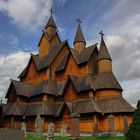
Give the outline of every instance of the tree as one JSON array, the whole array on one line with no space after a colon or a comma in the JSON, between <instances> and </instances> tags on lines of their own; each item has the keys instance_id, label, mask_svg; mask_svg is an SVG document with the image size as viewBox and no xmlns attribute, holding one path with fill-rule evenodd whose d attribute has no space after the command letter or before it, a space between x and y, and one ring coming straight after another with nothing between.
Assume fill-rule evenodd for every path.
<instances>
[{"instance_id":1,"label":"tree","mask_svg":"<svg viewBox=\"0 0 140 140\"><path fill-rule=\"evenodd\" d=\"M131 125L130 126L130 127L125 136L126 136L125 140L139 140L140 138L140 99L137 104L137 108L133 116L133 121Z\"/></svg>"}]
</instances>

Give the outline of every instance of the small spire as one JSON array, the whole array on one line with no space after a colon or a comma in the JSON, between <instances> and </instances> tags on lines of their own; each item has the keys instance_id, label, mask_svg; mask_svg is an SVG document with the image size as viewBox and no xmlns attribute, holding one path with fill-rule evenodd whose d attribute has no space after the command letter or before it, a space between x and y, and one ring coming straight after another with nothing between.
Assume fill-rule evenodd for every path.
<instances>
[{"instance_id":1,"label":"small spire","mask_svg":"<svg viewBox=\"0 0 140 140\"><path fill-rule=\"evenodd\" d=\"M54 12L52 8L49 10L51 14L51 17Z\"/></svg>"},{"instance_id":2,"label":"small spire","mask_svg":"<svg viewBox=\"0 0 140 140\"><path fill-rule=\"evenodd\" d=\"M79 17L77 20L78 24L82 23Z\"/></svg>"},{"instance_id":3,"label":"small spire","mask_svg":"<svg viewBox=\"0 0 140 140\"><path fill-rule=\"evenodd\" d=\"M50 26L51 26L57 29L56 23L55 22L53 18L53 14L54 12L52 8L48 11L50 11L50 17L47 24L46 23L45 29Z\"/></svg>"},{"instance_id":4,"label":"small spire","mask_svg":"<svg viewBox=\"0 0 140 140\"><path fill-rule=\"evenodd\" d=\"M101 36L101 38L102 40L104 35L102 29L99 33Z\"/></svg>"},{"instance_id":5,"label":"small spire","mask_svg":"<svg viewBox=\"0 0 140 140\"><path fill-rule=\"evenodd\" d=\"M103 37L104 35L102 31L98 33L101 35L101 39L100 48L98 56L98 60L104 59L108 59L111 60L111 58L107 48Z\"/></svg>"},{"instance_id":6,"label":"small spire","mask_svg":"<svg viewBox=\"0 0 140 140\"><path fill-rule=\"evenodd\" d=\"M80 19L77 19L78 26L77 31L75 37L73 45L74 44L77 42L82 42L86 44L84 36L80 25L81 21Z\"/></svg>"}]
</instances>

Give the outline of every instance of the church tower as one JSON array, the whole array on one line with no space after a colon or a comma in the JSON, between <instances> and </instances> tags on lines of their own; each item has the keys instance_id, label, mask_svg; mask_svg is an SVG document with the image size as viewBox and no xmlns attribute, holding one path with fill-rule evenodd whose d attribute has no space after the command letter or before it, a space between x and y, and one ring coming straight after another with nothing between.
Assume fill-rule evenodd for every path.
<instances>
[{"instance_id":1,"label":"church tower","mask_svg":"<svg viewBox=\"0 0 140 140\"><path fill-rule=\"evenodd\" d=\"M103 36L105 35L101 32L103 31L100 32L101 36L101 40L99 52L98 57L97 61L98 59L98 71L99 73L104 72L112 72L112 60L109 53L105 43L104 40Z\"/></svg>"},{"instance_id":2,"label":"church tower","mask_svg":"<svg viewBox=\"0 0 140 140\"><path fill-rule=\"evenodd\" d=\"M50 17L43 31L43 33L38 45L39 49L39 57L43 57L47 55L48 55L52 48L53 47L54 47L60 43L61 43L61 42L60 38L58 34L58 30L52 14L53 14L52 8L50 11L51 13Z\"/></svg>"},{"instance_id":3,"label":"church tower","mask_svg":"<svg viewBox=\"0 0 140 140\"><path fill-rule=\"evenodd\" d=\"M77 31L75 37L73 44L75 49L79 52L79 55L86 47L86 42L82 31L80 23L82 22L78 19L77 21L78 23Z\"/></svg>"},{"instance_id":4,"label":"church tower","mask_svg":"<svg viewBox=\"0 0 140 140\"><path fill-rule=\"evenodd\" d=\"M57 31L57 27L52 15L52 13L48 21L48 22L45 27L45 30L48 34L50 36L56 32Z\"/></svg>"}]
</instances>

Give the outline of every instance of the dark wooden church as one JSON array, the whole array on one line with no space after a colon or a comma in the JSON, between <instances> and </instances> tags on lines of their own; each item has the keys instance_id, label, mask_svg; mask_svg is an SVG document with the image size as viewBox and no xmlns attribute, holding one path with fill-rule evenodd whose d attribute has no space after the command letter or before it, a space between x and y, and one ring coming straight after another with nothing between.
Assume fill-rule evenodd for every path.
<instances>
[{"instance_id":1,"label":"dark wooden church","mask_svg":"<svg viewBox=\"0 0 140 140\"><path fill-rule=\"evenodd\" d=\"M6 97L8 100L7 104L3 106L3 112L5 123L5 127L12 128L20 128L23 121L27 122L27 131L34 131L35 123L35 119L38 114L40 114L42 119L42 127L44 131L47 131L48 125L51 121L55 123L56 131L60 130L60 124L65 123L70 130L71 126L71 121L70 114L76 113L80 114L80 132L93 132L94 125L97 124L99 132L106 132L110 130L109 117L111 114L114 118L114 132L124 132L124 118L127 117L128 123L129 125L132 121L132 115L134 112L134 108L124 99L122 95L122 91L123 91L112 70L112 60L107 48L103 37L103 33L101 32L101 37L100 48L98 49L96 44L86 47L86 41L82 32L80 21L78 24L76 33L73 44L73 48L70 47L67 40L61 42L56 24L51 13L51 15L43 31L42 35L38 44L39 52L38 54L32 54L27 65L24 69L19 76L20 80L19 81L11 80L11 83L7 92Z\"/></svg>"}]
</instances>

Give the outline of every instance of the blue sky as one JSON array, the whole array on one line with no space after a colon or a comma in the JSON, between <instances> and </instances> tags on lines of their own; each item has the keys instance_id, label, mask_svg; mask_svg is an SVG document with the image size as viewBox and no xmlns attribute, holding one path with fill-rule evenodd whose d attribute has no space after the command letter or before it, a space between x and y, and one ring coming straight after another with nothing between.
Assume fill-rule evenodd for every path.
<instances>
[{"instance_id":1,"label":"blue sky","mask_svg":"<svg viewBox=\"0 0 140 140\"><path fill-rule=\"evenodd\" d=\"M82 22L81 24L84 35L88 46L96 43L100 43L100 38L99 33L102 29L105 35L105 40L112 58L113 60L113 70L116 76L120 82L124 90L123 96L131 103L134 107L136 103L140 96L140 44L140 1L138 0L98 0L32 0L0 0L0 79L0 94L2 98L4 97L9 84L9 79L11 78L16 79L17 75L20 73L27 63L30 53L37 53L38 49L37 45L42 33L41 29L42 30L47 22L50 15L49 9L52 7L54 10L54 17L59 30L59 34L62 40L68 39L70 45L72 48L73 41L77 26L76 20L80 18Z\"/></svg>"}]
</instances>

